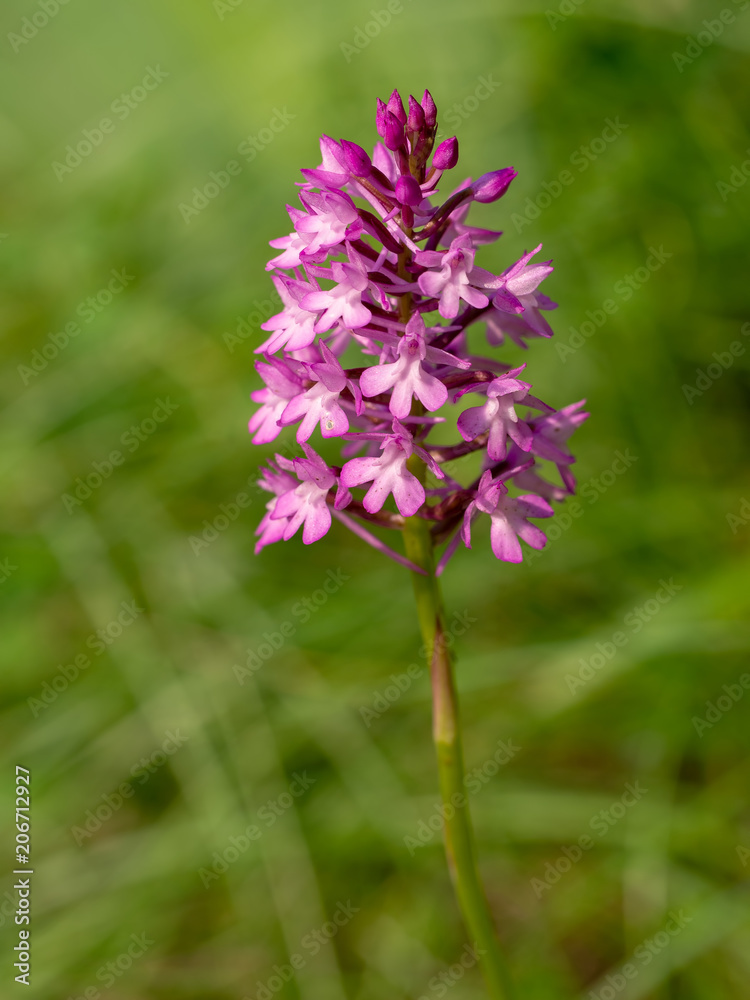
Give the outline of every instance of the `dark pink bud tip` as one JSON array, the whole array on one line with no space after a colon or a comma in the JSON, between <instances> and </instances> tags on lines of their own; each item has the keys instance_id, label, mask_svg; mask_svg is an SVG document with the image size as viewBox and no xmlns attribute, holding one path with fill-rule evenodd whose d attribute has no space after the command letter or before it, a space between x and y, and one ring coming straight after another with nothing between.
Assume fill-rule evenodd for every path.
<instances>
[{"instance_id":1,"label":"dark pink bud tip","mask_svg":"<svg viewBox=\"0 0 750 1000\"><path fill-rule=\"evenodd\" d=\"M456 164L458 160L458 142L456 136L443 141L437 148L433 155L432 164L435 169L443 170L452 169Z\"/></svg>"},{"instance_id":2,"label":"dark pink bud tip","mask_svg":"<svg viewBox=\"0 0 750 1000\"><path fill-rule=\"evenodd\" d=\"M397 89L394 89L389 99L387 106L388 110L395 116L402 125L405 125L407 121L407 116L403 106L401 97Z\"/></svg>"},{"instance_id":3,"label":"dark pink bud tip","mask_svg":"<svg viewBox=\"0 0 750 1000\"><path fill-rule=\"evenodd\" d=\"M425 117L425 126L430 129L434 128L437 122L437 109L434 101L429 91L425 89L421 104Z\"/></svg>"},{"instance_id":4,"label":"dark pink bud tip","mask_svg":"<svg viewBox=\"0 0 750 1000\"><path fill-rule=\"evenodd\" d=\"M370 157L363 148L352 142L341 139L341 145L344 155L344 159L347 169L356 176L363 177L367 177L371 173L372 165Z\"/></svg>"},{"instance_id":5,"label":"dark pink bud tip","mask_svg":"<svg viewBox=\"0 0 750 1000\"><path fill-rule=\"evenodd\" d=\"M408 131L413 132L421 131L425 123L425 115L423 110L415 98L409 95L409 109L407 123L407 127Z\"/></svg>"},{"instance_id":6,"label":"dark pink bud tip","mask_svg":"<svg viewBox=\"0 0 750 1000\"><path fill-rule=\"evenodd\" d=\"M415 179L409 175L404 175L399 178L396 184L395 191L396 197L400 204L415 207L419 205L423 199L423 196L419 185Z\"/></svg>"},{"instance_id":7,"label":"dark pink bud tip","mask_svg":"<svg viewBox=\"0 0 750 1000\"><path fill-rule=\"evenodd\" d=\"M376 123L376 130L381 139L385 139L386 129L386 123L387 105L380 99L377 100Z\"/></svg>"},{"instance_id":8,"label":"dark pink bud tip","mask_svg":"<svg viewBox=\"0 0 750 1000\"><path fill-rule=\"evenodd\" d=\"M386 147L391 151L395 151L403 146L404 140L404 129L403 125L390 111L386 111L385 116L385 134L384 139Z\"/></svg>"},{"instance_id":9,"label":"dark pink bud tip","mask_svg":"<svg viewBox=\"0 0 750 1000\"><path fill-rule=\"evenodd\" d=\"M517 176L517 172L512 168L508 167L501 170L489 172L480 177L472 186L475 201L482 203L487 203L495 201L505 193L513 179Z\"/></svg>"}]
</instances>

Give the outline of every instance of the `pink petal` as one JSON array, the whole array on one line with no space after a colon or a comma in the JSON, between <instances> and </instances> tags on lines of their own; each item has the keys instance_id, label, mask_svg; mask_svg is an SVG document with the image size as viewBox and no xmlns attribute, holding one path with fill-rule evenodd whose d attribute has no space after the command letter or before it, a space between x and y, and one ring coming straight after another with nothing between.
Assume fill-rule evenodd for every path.
<instances>
[{"instance_id":1,"label":"pink petal","mask_svg":"<svg viewBox=\"0 0 750 1000\"><path fill-rule=\"evenodd\" d=\"M490 431L487 446L487 452L490 458L494 461L500 461L505 458L507 451L507 429L505 421L501 418L497 418L490 423Z\"/></svg>"},{"instance_id":2,"label":"pink petal","mask_svg":"<svg viewBox=\"0 0 750 1000\"><path fill-rule=\"evenodd\" d=\"M526 494L515 499L517 510L525 517L549 517L554 515L554 510L547 501L540 497L532 494Z\"/></svg>"},{"instance_id":3,"label":"pink petal","mask_svg":"<svg viewBox=\"0 0 750 1000\"><path fill-rule=\"evenodd\" d=\"M542 280L548 276L553 270L552 266L544 264L539 264L528 266L516 277L511 278L508 284L512 293L517 296L529 294L533 293Z\"/></svg>"},{"instance_id":4,"label":"pink petal","mask_svg":"<svg viewBox=\"0 0 750 1000\"><path fill-rule=\"evenodd\" d=\"M470 271L467 276L472 285L482 288L498 288L503 282L503 278L495 275L491 272L479 267L473 267Z\"/></svg>"},{"instance_id":5,"label":"pink petal","mask_svg":"<svg viewBox=\"0 0 750 1000\"><path fill-rule=\"evenodd\" d=\"M320 419L321 434L324 438L328 438L340 436L348 431L349 427L349 421L345 412L337 402L332 401L325 409Z\"/></svg>"},{"instance_id":6,"label":"pink petal","mask_svg":"<svg viewBox=\"0 0 750 1000\"><path fill-rule=\"evenodd\" d=\"M414 516L425 501L425 491L418 479L404 468L393 484L393 495L399 511L403 516Z\"/></svg>"},{"instance_id":7,"label":"pink petal","mask_svg":"<svg viewBox=\"0 0 750 1000\"><path fill-rule=\"evenodd\" d=\"M384 365L375 365L368 368L361 374L359 382L361 391L366 396L371 397L385 392L393 386L399 375L400 371L403 366L400 361Z\"/></svg>"},{"instance_id":8,"label":"pink petal","mask_svg":"<svg viewBox=\"0 0 750 1000\"><path fill-rule=\"evenodd\" d=\"M461 535L465 545L467 548L471 548L471 522L475 512L475 504L471 503L465 512L463 522L461 529Z\"/></svg>"},{"instance_id":9,"label":"pink petal","mask_svg":"<svg viewBox=\"0 0 750 1000\"><path fill-rule=\"evenodd\" d=\"M254 444L259 445L269 443L276 439L281 432L282 428L278 425L277 420L278 408L270 409L265 405L253 415L248 424L248 429L250 433L256 432L252 440Z\"/></svg>"},{"instance_id":10,"label":"pink petal","mask_svg":"<svg viewBox=\"0 0 750 1000\"><path fill-rule=\"evenodd\" d=\"M449 279L443 276L442 272L436 272L427 272L421 275L418 280L418 284L421 291L426 295L433 297L438 297Z\"/></svg>"},{"instance_id":11,"label":"pink petal","mask_svg":"<svg viewBox=\"0 0 750 1000\"><path fill-rule=\"evenodd\" d=\"M439 304L439 312L445 318L453 319L457 316L460 303L460 297L457 288L452 282L448 282L445 286L442 293Z\"/></svg>"},{"instance_id":12,"label":"pink petal","mask_svg":"<svg viewBox=\"0 0 750 1000\"><path fill-rule=\"evenodd\" d=\"M380 471L381 466L379 457L362 457L352 459L345 464L342 470L340 478L342 484L347 487L358 486L375 478Z\"/></svg>"},{"instance_id":13,"label":"pink petal","mask_svg":"<svg viewBox=\"0 0 750 1000\"><path fill-rule=\"evenodd\" d=\"M287 404L281 415L280 420L282 426L287 426L302 418L308 412L309 406L309 400L305 399L305 393L300 393Z\"/></svg>"},{"instance_id":14,"label":"pink petal","mask_svg":"<svg viewBox=\"0 0 750 1000\"><path fill-rule=\"evenodd\" d=\"M351 329L357 329L366 325L372 317L371 311L360 301L351 302L347 301L344 305L342 316L345 325Z\"/></svg>"},{"instance_id":15,"label":"pink petal","mask_svg":"<svg viewBox=\"0 0 750 1000\"><path fill-rule=\"evenodd\" d=\"M525 452L530 451L533 441L533 433L527 424L520 420L516 423L508 422L507 427L508 436Z\"/></svg>"},{"instance_id":16,"label":"pink petal","mask_svg":"<svg viewBox=\"0 0 750 1000\"><path fill-rule=\"evenodd\" d=\"M303 531L303 543L307 545L315 542L321 539L328 531L331 525L332 519L331 512L327 504L316 504L307 510L308 511L305 521Z\"/></svg>"},{"instance_id":17,"label":"pink petal","mask_svg":"<svg viewBox=\"0 0 750 1000\"><path fill-rule=\"evenodd\" d=\"M522 562L522 549L513 529L504 515L495 513L492 517L491 530L491 545L494 555L500 560L516 563Z\"/></svg>"},{"instance_id":18,"label":"pink petal","mask_svg":"<svg viewBox=\"0 0 750 1000\"><path fill-rule=\"evenodd\" d=\"M372 485L364 497L363 504L364 508L370 513L376 513L380 511L391 491L389 482L385 477L381 476L378 478L374 478Z\"/></svg>"},{"instance_id":19,"label":"pink petal","mask_svg":"<svg viewBox=\"0 0 750 1000\"><path fill-rule=\"evenodd\" d=\"M305 414L301 424L297 430L296 438L299 443L307 442L317 426L320 416L320 410L319 406L311 406Z\"/></svg>"},{"instance_id":20,"label":"pink petal","mask_svg":"<svg viewBox=\"0 0 750 1000\"><path fill-rule=\"evenodd\" d=\"M489 299L486 295L469 285L464 285L461 290L461 297L470 305L476 308L482 308L489 304Z\"/></svg>"},{"instance_id":21,"label":"pink petal","mask_svg":"<svg viewBox=\"0 0 750 1000\"><path fill-rule=\"evenodd\" d=\"M402 419L410 414L413 393L411 384L409 379L402 377L395 384L389 405L390 412L397 418Z\"/></svg>"},{"instance_id":22,"label":"pink petal","mask_svg":"<svg viewBox=\"0 0 750 1000\"><path fill-rule=\"evenodd\" d=\"M331 302L331 296L329 291L325 290L308 292L299 303L301 308L310 311L317 311L328 308Z\"/></svg>"},{"instance_id":23,"label":"pink petal","mask_svg":"<svg viewBox=\"0 0 750 1000\"><path fill-rule=\"evenodd\" d=\"M414 255L414 259L418 264L429 267L441 266L443 260L444 254L438 251L426 251L420 251Z\"/></svg>"},{"instance_id":24,"label":"pink petal","mask_svg":"<svg viewBox=\"0 0 750 1000\"><path fill-rule=\"evenodd\" d=\"M419 377L415 380L414 393L430 413L440 408L447 401L448 391L445 385L437 378L425 372L419 363Z\"/></svg>"},{"instance_id":25,"label":"pink petal","mask_svg":"<svg viewBox=\"0 0 750 1000\"><path fill-rule=\"evenodd\" d=\"M469 408L461 413L457 422L457 426L460 434L465 441L470 441L472 440L487 429L487 421L484 411L484 406L478 406Z\"/></svg>"},{"instance_id":26,"label":"pink petal","mask_svg":"<svg viewBox=\"0 0 750 1000\"><path fill-rule=\"evenodd\" d=\"M517 298L506 289L498 290L493 299L493 304L497 309L505 312L519 314L524 311L524 306Z\"/></svg>"},{"instance_id":27,"label":"pink petal","mask_svg":"<svg viewBox=\"0 0 750 1000\"><path fill-rule=\"evenodd\" d=\"M517 533L520 538L534 549L541 549L545 547L547 540L546 536L541 529L527 521L521 521L517 527Z\"/></svg>"}]
</instances>

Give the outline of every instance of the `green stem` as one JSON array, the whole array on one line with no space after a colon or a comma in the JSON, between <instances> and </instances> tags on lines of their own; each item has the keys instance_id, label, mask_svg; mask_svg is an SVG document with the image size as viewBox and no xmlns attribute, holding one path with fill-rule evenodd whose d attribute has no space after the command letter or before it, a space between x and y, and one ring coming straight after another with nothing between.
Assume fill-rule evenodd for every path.
<instances>
[{"instance_id":1,"label":"green stem","mask_svg":"<svg viewBox=\"0 0 750 1000\"><path fill-rule=\"evenodd\" d=\"M465 924L481 957L480 964L492 1000L510 1000L512 989L506 963L501 953L489 907L478 875L471 822L464 784L464 764L458 714L458 702L451 660L445 639L444 615L439 584L434 574L433 543L427 520L415 516L407 519L404 536L406 554L409 559L426 571L426 576L412 572L419 621L430 665L433 700L433 734L437 755L440 789L446 819L444 830L447 860ZM424 464L413 456L409 464L413 473L424 476Z\"/></svg>"}]
</instances>

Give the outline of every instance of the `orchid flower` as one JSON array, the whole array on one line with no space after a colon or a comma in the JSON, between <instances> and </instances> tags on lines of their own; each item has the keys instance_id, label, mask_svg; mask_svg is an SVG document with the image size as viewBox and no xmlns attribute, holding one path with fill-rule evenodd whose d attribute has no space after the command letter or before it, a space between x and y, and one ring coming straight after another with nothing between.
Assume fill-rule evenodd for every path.
<instances>
[{"instance_id":1,"label":"orchid flower","mask_svg":"<svg viewBox=\"0 0 750 1000\"><path fill-rule=\"evenodd\" d=\"M277 254L267 263L284 308L261 326L270 336L256 348L257 368L265 386L250 394L259 407L248 423L255 444L268 444L292 427L304 454L293 458L278 453L263 472L258 485L272 495L257 531L256 553L301 531L304 545L325 537L334 518L357 538L412 571L433 691L434 731L451 862L464 915L482 955L482 963L492 1000L506 1000L508 981L473 858L468 810L452 804L465 785L455 691L438 578L461 544L471 549L473 525L488 525L490 550L501 562L521 563L525 546L540 551L548 542L541 525L575 489L568 438L587 418L582 401L557 409L533 395L524 365L515 367L499 357L474 355L473 323L484 323L490 349L553 335L544 313L556 306L539 288L553 271L551 261L533 262L542 244L495 273L475 264L477 249L497 241L503 233L468 223L471 205L498 202L517 175L511 166L462 180L440 205L439 185L459 159L458 140L451 136L436 147L437 109L429 92L405 105L396 89L376 110L377 141L370 153L354 142L320 137L321 165L301 170L300 207L287 206L293 232L270 241ZM442 466L471 454L480 460L476 478ZM404 552L391 548L380 536L390 532L402 536ZM545 477L547 464L556 467L562 486ZM318 434L326 457L310 444ZM480 399L465 406L467 394Z\"/></svg>"}]
</instances>

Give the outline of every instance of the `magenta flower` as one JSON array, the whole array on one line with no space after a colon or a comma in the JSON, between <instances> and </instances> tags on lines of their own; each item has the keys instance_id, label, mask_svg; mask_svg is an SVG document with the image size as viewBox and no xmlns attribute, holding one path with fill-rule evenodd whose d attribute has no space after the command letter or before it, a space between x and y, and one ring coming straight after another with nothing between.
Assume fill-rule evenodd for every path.
<instances>
[{"instance_id":1,"label":"magenta flower","mask_svg":"<svg viewBox=\"0 0 750 1000\"><path fill-rule=\"evenodd\" d=\"M338 191L330 191L319 193L311 191L303 191L299 198L307 208L310 214L300 214L295 221L295 229L306 246L305 255L317 255L322 250L327 250L338 245L345 239L355 239L363 232L363 223L351 198Z\"/></svg>"},{"instance_id":2,"label":"magenta flower","mask_svg":"<svg viewBox=\"0 0 750 1000\"><path fill-rule=\"evenodd\" d=\"M302 421L297 431L297 441L302 443L307 441L319 423L323 438L341 436L349 430L349 419L339 400L342 391L347 388L352 396L357 412L361 412L361 393L359 387L347 377L338 360L325 343L321 341L320 348L325 361L306 366L315 384L305 391L297 394L289 401L278 419L279 425L284 426Z\"/></svg>"},{"instance_id":3,"label":"magenta flower","mask_svg":"<svg viewBox=\"0 0 750 1000\"><path fill-rule=\"evenodd\" d=\"M261 326L270 335L256 350L264 358L256 366L266 386L251 393L259 408L248 423L255 443L266 445L291 425L306 456L291 461L280 457L260 483L274 495L259 530L258 548L293 536L302 524L305 544L323 537L335 517L376 548L409 563L362 526L369 521L380 528L402 530L408 517L427 520L435 544L447 543L440 571L463 539L468 546L471 519L481 513L490 515L492 550L501 560L520 560L522 542L540 548L545 536L528 518L546 517L575 487L567 438L587 418L580 403L557 410L532 395L531 383L518 377L525 369L471 353L469 331L474 322L484 322L490 347L553 335L544 313L556 306L538 287L553 272L550 261L533 263L540 245L496 274L475 264L477 249L498 239L502 232L471 225L467 218L473 202L496 203L516 176L509 166L460 181L441 205L437 196L443 173L455 166L460 151L455 137L434 148L438 112L428 92L407 106L396 91L377 105L376 126L379 139L370 153L355 143L322 136L320 166L303 170L299 207L287 206L294 231L270 243L278 252L268 265L284 308ZM473 483L446 477L441 466L472 452L481 454L481 472ZM458 413L454 441L434 433L450 401L458 403L470 392L480 399ZM309 445L318 433L323 441L341 440L340 464L326 464ZM428 470L439 480L439 488L429 488ZM436 325L425 325L425 314L437 317Z\"/></svg>"},{"instance_id":4,"label":"magenta flower","mask_svg":"<svg viewBox=\"0 0 750 1000\"><path fill-rule=\"evenodd\" d=\"M340 320L344 326L354 329L365 326L371 319L372 313L362 301L362 294L368 286L368 277L366 268L357 255L350 250L349 262L333 262L331 269L314 268L315 276L330 278L338 284L332 289L309 292L301 301L302 308L312 310L325 310L315 325L315 333L327 332Z\"/></svg>"},{"instance_id":5,"label":"magenta flower","mask_svg":"<svg viewBox=\"0 0 750 1000\"><path fill-rule=\"evenodd\" d=\"M426 296L438 298L438 310L443 317L452 319L457 316L461 299L471 306L482 308L488 305L489 299L480 289L495 289L500 280L488 271L474 266L475 249L470 235L466 233L453 239L448 252L422 251L415 254L416 263L439 269L424 272L418 279L419 288Z\"/></svg>"},{"instance_id":6,"label":"magenta flower","mask_svg":"<svg viewBox=\"0 0 750 1000\"><path fill-rule=\"evenodd\" d=\"M493 305L499 310L519 314L529 307L538 307L538 302L535 292L541 281L553 271L550 261L540 264L530 265L529 260L538 253L542 246L540 243L534 250L526 254L502 274L498 289L493 300Z\"/></svg>"},{"instance_id":7,"label":"magenta flower","mask_svg":"<svg viewBox=\"0 0 750 1000\"><path fill-rule=\"evenodd\" d=\"M522 561L522 550L518 539L520 538L533 548L542 549L546 543L546 535L528 520L529 517L541 518L553 516L554 512L546 500L533 494L510 498L507 487L500 479L493 479L491 471L487 469L480 480L475 497L466 509L462 532L466 546L471 547L471 520L479 512L490 515L491 521L490 535L492 551L498 559L517 563Z\"/></svg>"},{"instance_id":8,"label":"magenta flower","mask_svg":"<svg viewBox=\"0 0 750 1000\"><path fill-rule=\"evenodd\" d=\"M288 490L279 496L270 515L270 521L284 520L283 540L289 540L303 524L303 543L308 544L317 541L325 535L330 528L332 516L327 501L327 494L336 483L336 476L308 444L302 444L307 458L297 458L292 461L294 471L300 480L300 484ZM281 463L281 456L277 456L277 460Z\"/></svg>"},{"instance_id":9,"label":"magenta flower","mask_svg":"<svg viewBox=\"0 0 750 1000\"><path fill-rule=\"evenodd\" d=\"M488 343L492 346L502 346L507 338L523 349L529 347L524 338L543 337L548 338L554 335L548 322L541 314L540 310L555 309L558 305L542 294L536 293L537 307L527 306L522 314L513 314L493 308L486 313L486 329Z\"/></svg>"},{"instance_id":10,"label":"magenta flower","mask_svg":"<svg viewBox=\"0 0 750 1000\"><path fill-rule=\"evenodd\" d=\"M282 312L275 315L261 325L261 329L273 332L271 336L256 349L256 353L273 353L283 348L288 352L303 349L315 341L316 332L315 327L317 314L300 305L302 301L312 290L317 290L317 286L312 283L290 278L285 275L279 275L272 278L284 306Z\"/></svg>"},{"instance_id":11,"label":"magenta flower","mask_svg":"<svg viewBox=\"0 0 750 1000\"><path fill-rule=\"evenodd\" d=\"M341 146L329 137L324 135L320 140L320 146L322 161L320 167L313 169L302 169L301 173L312 186L319 186L324 189L336 189L341 187L350 179L350 173L347 166L344 152Z\"/></svg>"},{"instance_id":12,"label":"magenta flower","mask_svg":"<svg viewBox=\"0 0 750 1000\"><path fill-rule=\"evenodd\" d=\"M253 444L268 444L279 435L281 428L279 421L289 403L300 391L302 383L287 363L275 358L269 358L268 363L258 363L257 368L267 387L251 392L251 399L262 404L250 420L248 426L250 433L254 433Z\"/></svg>"},{"instance_id":13,"label":"magenta flower","mask_svg":"<svg viewBox=\"0 0 750 1000\"><path fill-rule=\"evenodd\" d=\"M296 477L292 475L289 470L293 469L293 463L281 456L276 455L277 464L269 460L268 467L264 469L257 484L275 496L266 504L266 513L262 519L255 533L260 536L254 549L256 556L266 545L283 540L288 518L271 519L276 506L277 498L283 494L295 489L298 484Z\"/></svg>"},{"instance_id":14,"label":"magenta flower","mask_svg":"<svg viewBox=\"0 0 750 1000\"><path fill-rule=\"evenodd\" d=\"M577 412L585 403L584 399L559 411L550 413L536 419L533 424L535 433L534 442L534 449L537 454L558 464L562 463L569 464L575 461L574 457L568 452L563 450L561 446L565 444L575 430L588 418L589 414L584 412Z\"/></svg>"},{"instance_id":15,"label":"magenta flower","mask_svg":"<svg viewBox=\"0 0 750 1000\"><path fill-rule=\"evenodd\" d=\"M534 437L532 448L535 454L556 464L559 472L569 492L574 492L575 480L568 467L575 462L574 456L562 447L573 433L588 417L589 413L575 412L586 403L584 399L559 411L538 418L533 421Z\"/></svg>"},{"instance_id":16,"label":"magenta flower","mask_svg":"<svg viewBox=\"0 0 750 1000\"><path fill-rule=\"evenodd\" d=\"M414 516L425 501L425 490L417 477L407 470L406 464L414 449L411 435L398 421L393 420L393 433L383 435L381 456L370 458L355 458L346 463L341 472L341 483L348 488L373 483L364 498L363 506L370 514L381 510L387 497L392 494L399 512L404 516Z\"/></svg>"},{"instance_id":17,"label":"magenta flower","mask_svg":"<svg viewBox=\"0 0 750 1000\"><path fill-rule=\"evenodd\" d=\"M469 391L486 392L487 400L482 406L468 408L459 416L457 424L459 432L465 441L470 441L488 431L487 454L494 461L501 461L506 457L508 436L523 451L529 451L532 445L533 435L530 426L518 417L515 410L515 404L526 399L531 386L513 377L524 369L525 365L498 377L489 383L482 383L464 388L458 396ZM526 404L542 408L546 406L535 400Z\"/></svg>"},{"instance_id":18,"label":"magenta flower","mask_svg":"<svg viewBox=\"0 0 750 1000\"><path fill-rule=\"evenodd\" d=\"M308 242L295 229L294 233L269 241L271 246L278 249L282 249L282 253L270 260L266 266L266 270L272 271L276 268L288 268L299 267L302 263L302 255L308 252ZM297 222L307 217L307 213L292 206L287 205L287 210L294 226L296 227ZM325 259L325 251L319 254L319 259ZM315 255L310 255L310 259L315 259Z\"/></svg>"},{"instance_id":19,"label":"magenta flower","mask_svg":"<svg viewBox=\"0 0 750 1000\"><path fill-rule=\"evenodd\" d=\"M370 397L393 390L389 405L390 413L402 420L410 413L413 396L417 398L428 411L435 411L445 403L448 393L446 386L437 378L425 371L422 364L426 356L425 329L423 321L418 312L408 322L404 336L400 338L397 349L399 357L397 362L370 367L360 376L360 387L364 395Z\"/></svg>"}]
</instances>

